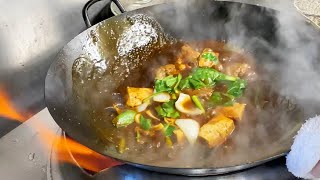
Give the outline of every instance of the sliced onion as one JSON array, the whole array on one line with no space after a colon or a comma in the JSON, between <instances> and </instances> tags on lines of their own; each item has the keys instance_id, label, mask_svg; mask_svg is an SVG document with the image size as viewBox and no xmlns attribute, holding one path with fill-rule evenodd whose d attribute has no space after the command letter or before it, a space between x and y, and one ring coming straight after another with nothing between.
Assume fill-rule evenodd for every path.
<instances>
[{"instance_id":1,"label":"sliced onion","mask_svg":"<svg viewBox=\"0 0 320 180\"><path fill-rule=\"evenodd\" d=\"M161 120L155 116L152 112L153 111L149 110L147 112L146 110L146 114L151 118L159 121Z\"/></svg>"},{"instance_id":2,"label":"sliced onion","mask_svg":"<svg viewBox=\"0 0 320 180\"><path fill-rule=\"evenodd\" d=\"M155 95L154 94L153 101L160 102L169 102L171 97L169 93L163 92L164 93L159 93Z\"/></svg>"},{"instance_id":3,"label":"sliced onion","mask_svg":"<svg viewBox=\"0 0 320 180\"><path fill-rule=\"evenodd\" d=\"M136 114L134 119L137 124L140 124L140 120L141 114L138 113Z\"/></svg>"},{"instance_id":4,"label":"sliced onion","mask_svg":"<svg viewBox=\"0 0 320 180\"><path fill-rule=\"evenodd\" d=\"M177 119L175 122L176 125L181 129L191 145L192 145L196 142L199 132L200 126L198 122L192 119Z\"/></svg>"},{"instance_id":5,"label":"sliced onion","mask_svg":"<svg viewBox=\"0 0 320 180\"><path fill-rule=\"evenodd\" d=\"M181 92L178 99L175 103L175 106L177 110L183 113L190 115L199 115L203 113L203 111L198 108L194 105L192 100L190 96L186 94L182 93ZM191 104L194 106L189 106L186 104Z\"/></svg>"},{"instance_id":6,"label":"sliced onion","mask_svg":"<svg viewBox=\"0 0 320 180\"><path fill-rule=\"evenodd\" d=\"M145 111L150 103L148 102L144 102L146 103L143 103L140 105L136 107L137 112L140 112Z\"/></svg>"}]
</instances>

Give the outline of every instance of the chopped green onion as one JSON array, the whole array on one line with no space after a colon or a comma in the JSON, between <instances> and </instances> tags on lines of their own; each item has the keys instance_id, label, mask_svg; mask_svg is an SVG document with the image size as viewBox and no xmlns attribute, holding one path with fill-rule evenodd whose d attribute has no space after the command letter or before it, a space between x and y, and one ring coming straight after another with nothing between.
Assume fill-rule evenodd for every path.
<instances>
[{"instance_id":1,"label":"chopped green onion","mask_svg":"<svg viewBox=\"0 0 320 180\"><path fill-rule=\"evenodd\" d=\"M174 101L171 100L171 101L163 103L161 106L157 106L155 109L157 112L159 116L166 117L177 118L181 115L179 113L175 108Z\"/></svg>"},{"instance_id":2,"label":"chopped green onion","mask_svg":"<svg viewBox=\"0 0 320 180\"><path fill-rule=\"evenodd\" d=\"M173 133L173 132L175 129L175 127L168 124L165 124L163 129L164 133L164 134L166 137L170 137Z\"/></svg>"},{"instance_id":3,"label":"chopped green onion","mask_svg":"<svg viewBox=\"0 0 320 180\"><path fill-rule=\"evenodd\" d=\"M179 92L178 89L180 83L182 79L182 77L180 73L177 77L177 82L174 87L174 92L177 93Z\"/></svg>"},{"instance_id":4,"label":"chopped green onion","mask_svg":"<svg viewBox=\"0 0 320 180\"><path fill-rule=\"evenodd\" d=\"M174 88L177 83L178 83L179 79L179 75L175 77L172 75L170 75L160 80L159 79L155 81L155 91L158 92L170 92L170 93L174 91Z\"/></svg>"},{"instance_id":5,"label":"chopped green onion","mask_svg":"<svg viewBox=\"0 0 320 180\"><path fill-rule=\"evenodd\" d=\"M198 97L194 95L191 97L191 98L197 107L204 113L205 111Z\"/></svg>"}]
</instances>

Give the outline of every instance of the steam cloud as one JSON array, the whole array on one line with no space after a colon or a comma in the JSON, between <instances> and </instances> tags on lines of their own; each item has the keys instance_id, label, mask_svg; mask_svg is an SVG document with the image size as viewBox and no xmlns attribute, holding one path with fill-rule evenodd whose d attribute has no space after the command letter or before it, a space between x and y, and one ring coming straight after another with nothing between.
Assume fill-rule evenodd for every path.
<instances>
[{"instance_id":1,"label":"steam cloud","mask_svg":"<svg viewBox=\"0 0 320 180\"><path fill-rule=\"evenodd\" d=\"M269 9L265 9L258 11L247 11L255 9L244 9L240 6L234 6L229 9L224 21L219 18L215 18L214 15L225 16L216 12L222 10L212 6L205 2L201 5L202 1L198 1L197 6L194 6L193 1L175 1L175 10L169 11L167 15L160 19L162 25L173 27L173 35L186 40L213 39L224 40L232 46L238 47L252 54L257 57L258 65L262 66L269 74L263 78L273 81L272 88L285 97L289 98L299 105L303 112L303 116L290 117L280 112L274 111L272 116L273 120L266 119L265 122L242 122L242 132L233 137L232 143L237 145L233 147L240 147L230 151L240 156L221 156L229 150L217 154L213 153L205 155L201 163L196 163L203 154L208 152L199 149L195 150L185 149L182 154L183 163L204 166L212 164L218 167L221 165L242 163L257 158L261 158L265 154L265 158L276 154L272 153L285 151L292 138L299 126L307 117L312 116L319 112L320 108L319 104L320 100L320 96L317 95L320 90L320 71L319 67L320 55L320 31L314 28L296 11L292 11L292 4L282 1L270 2L275 4L268 4L282 10L278 12ZM272 131L270 129L276 129L281 134L273 146L271 141ZM264 115L270 119L270 111L261 111L258 115L262 120ZM252 146L253 141L262 141L263 148ZM197 8L203 8L206 13L202 14ZM245 123L258 123L255 125L249 125ZM204 16L208 14L215 14L210 17ZM259 33L264 27L266 32ZM215 21L216 27L210 21ZM275 24L269 24L272 20ZM254 133L256 136L252 139ZM257 29L256 33L253 29ZM212 161L216 158L216 162Z\"/></svg>"}]
</instances>

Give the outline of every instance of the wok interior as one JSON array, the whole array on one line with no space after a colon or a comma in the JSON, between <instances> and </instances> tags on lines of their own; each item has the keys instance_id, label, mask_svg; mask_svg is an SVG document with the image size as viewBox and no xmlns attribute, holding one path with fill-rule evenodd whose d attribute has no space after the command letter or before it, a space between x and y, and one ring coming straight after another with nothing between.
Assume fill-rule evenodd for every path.
<instances>
[{"instance_id":1,"label":"wok interior","mask_svg":"<svg viewBox=\"0 0 320 180\"><path fill-rule=\"evenodd\" d=\"M301 106L298 102L279 95L276 91L280 85L277 79L281 72L273 71L272 75L268 70L267 65L281 63L281 56L271 51L278 45L276 12L274 11L254 6L230 3L202 1L196 4L198 8L188 8L192 3L182 7L176 7L168 5L161 5L143 9L109 19L81 34L67 45L50 68L46 81L46 99L49 110L53 117L66 133L76 140L98 152L121 160L136 163L163 167L186 168L215 168L233 166L260 161L287 152L292 142L292 138L310 112L305 112L306 106ZM250 98L258 86L262 95L271 100L264 109L247 111L241 124L225 144L214 149L210 149L200 145L193 147L188 147L178 152L158 151L143 149L128 153L119 154L111 143L112 139L108 135L113 128L110 122L114 116L113 112L107 109L113 102L122 101L123 92L120 88L139 83L138 79L143 75L140 70L147 65L152 64L152 60L157 61L155 55L158 51L172 46L176 39L181 39L186 41L201 42L208 40L224 41L228 44L239 46L251 54L256 61L256 66L267 70L258 72L261 79L266 80L269 84L253 84L245 96ZM130 26L131 20L127 18L139 13L148 14L156 19L159 24L154 23L152 18L150 23L156 28L158 35L157 42L143 51L148 53L136 52L128 56L117 59L117 40L123 31ZM111 71L101 68L101 63L106 67L116 66L138 56L141 60L130 67L128 76L119 74L125 70ZM72 66L75 60L83 63L81 72L72 76ZM239 36L243 38L240 44L236 41ZM142 21L151 20L143 16ZM235 33L240 31L244 34Z\"/></svg>"}]
</instances>

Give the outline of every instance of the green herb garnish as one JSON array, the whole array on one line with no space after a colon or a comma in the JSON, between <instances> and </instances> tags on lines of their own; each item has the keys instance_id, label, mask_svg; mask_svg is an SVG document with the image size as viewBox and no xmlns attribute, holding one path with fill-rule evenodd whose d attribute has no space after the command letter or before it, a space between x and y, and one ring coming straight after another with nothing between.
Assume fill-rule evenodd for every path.
<instances>
[{"instance_id":1,"label":"green herb garnish","mask_svg":"<svg viewBox=\"0 0 320 180\"><path fill-rule=\"evenodd\" d=\"M165 124L163 129L164 133L164 134L166 137L170 137L173 133L173 132L175 129L175 127L168 124Z\"/></svg>"},{"instance_id":2,"label":"green herb garnish","mask_svg":"<svg viewBox=\"0 0 320 180\"><path fill-rule=\"evenodd\" d=\"M227 94L229 94L235 97L239 97L243 95L243 92L246 86L246 82L245 80L237 79L237 80L228 84L228 87Z\"/></svg>"},{"instance_id":3,"label":"green herb garnish","mask_svg":"<svg viewBox=\"0 0 320 180\"><path fill-rule=\"evenodd\" d=\"M225 75L227 74L220 73L216 80L219 81L235 81L239 78L233 76Z\"/></svg>"},{"instance_id":4,"label":"green herb garnish","mask_svg":"<svg viewBox=\"0 0 320 180\"><path fill-rule=\"evenodd\" d=\"M206 87L212 87L219 81L236 81L238 78L224 74L214 69L205 67L200 67L202 68L195 68L193 71L189 76L182 80L178 87L181 89L189 89L187 88L200 89Z\"/></svg>"},{"instance_id":5,"label":"green herb garnish","mask_svg":"<svg viewBox=\"0 0 320 180\"><path fill-rule=\"evenodd\" d=\"M205 52L207 53L203 53L201 57L205 59L205 60L212 61L216 63L218 63L218 58L215 56L213 52Z\"/></svg>"},{"instance_id":6,"label":"green herb garnish","mask_svg":"<svg viewBox=\"0 0 320 180\"><path fill-rule=\"evenodd\" d=\"M228 106L233 105L235 98L234 96L224 93L218 92L213 92L209 100L208 104L212 106L220 106L218 105Z\"/></svg>"},{"instance_id":7,"label":"green herb garnish","mask_svg":"<svg viewBox=\"0 0 320 180\"><path fill-rule=\"evenodd\" d=\"M157 111L158 115L162 116L163 117L177 118L181 115L179 113L175 108L174 104L175 102L171 100L171 101L163 103L161 106L158 106L154 109Z\"/></svg>"},{"instance_id":8,"label":"green herb garnish","mask_svg":"<svg viewBox=\"0 0 320 180\"><path fill-rule=\"evenodd\" d=\"M179 83L181 79L181 75L179 75L175 77L172 75L170 75L160 80L156 80L155 84L155 88L156 92L168 92L170 93L176 91L175 87L179 85L176 85Z\"/></svg>"},{"instance_id":9,"label":"green herb garnish","mask_svg":"<svg viewBox=\"0 0 320 180\"><path fill-rule=\"evenodd\" d=\"M215 80L219 75L221 73L211 68L195 68L191 74L187 77L181 81L180 86L179 84L180 89L191 88L195 89L199 89L205 87L210 87L214 86L215 82Z\"/></svg>"},{"instance_id":10,"label":"green herb garnish","mask_svg":"<svg viewBox=\"0 0 320 180\"><path fill-rule=\"evenodd\" d=\"M148 130L152 127L150 126L152 126L151 121L152 120L144 118L141 114L140 121L140 126L143 128L141 129Z\"/></svg>"}]
</instances>

